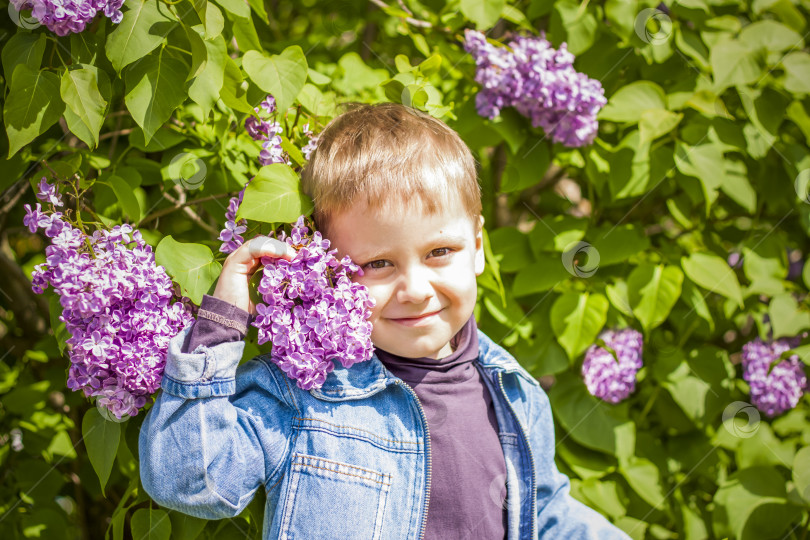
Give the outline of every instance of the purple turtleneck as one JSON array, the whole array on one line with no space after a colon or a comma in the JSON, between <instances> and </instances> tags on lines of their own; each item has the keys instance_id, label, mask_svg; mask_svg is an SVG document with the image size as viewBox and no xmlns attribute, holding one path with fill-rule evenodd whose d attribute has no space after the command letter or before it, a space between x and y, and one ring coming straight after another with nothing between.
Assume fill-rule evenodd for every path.
<instances>
[{"instance_id":1,"label":"purple turtleneck","mask_svg":"<svg viewBox=\"0 0 810 540\"><path fill-rule=\"evenodd\" d=\"M452 354L442 359L400 357L376 348L376 355L388 370L408 384L416 393L427 417L430 438L431 472L429 508L424 538L429 540L450 539L505 539L507 530L507 513L504 505L506 472L505 461L499 439L497 419L490 394L475 364L479 355L476 320L472 316L451 341ZM181 352L194 351L198 345L212 346L220 343L245 339L240 331L207 319L198 319L186 339ZM247 311L205 294L199 308L248 324L253 318Z\"/></svg>"},{"instance_id":2,"label":"purple turtleneck","mask_svg":"<svg viewBox=\"0 0 810 540\"><path fill-rule=\"evenodd\" d=\"M499 440L497 419L490 394L475 364L479 355L476 320L472 316L451 341L452 354L442 359L400 357L378 348L375 354L391 372L412 387L425 410L430 435L431 467L431 483L427 523L424 539L500 539L506 537L507 515L504 503L506 471L502 447Z\"/></svg>"}]
</instances>

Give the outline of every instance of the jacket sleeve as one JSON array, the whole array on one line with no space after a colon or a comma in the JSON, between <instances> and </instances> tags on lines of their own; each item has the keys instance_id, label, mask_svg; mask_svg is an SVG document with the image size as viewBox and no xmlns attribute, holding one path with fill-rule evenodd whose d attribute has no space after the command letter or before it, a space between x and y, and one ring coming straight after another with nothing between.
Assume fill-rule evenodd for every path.
<instances>
[{"instance_id":1,"label":"jacket sleeve","mask_svg":"<svg viewBox=\"0 0 810 540\"><path fill-rule=\"evenodd\" d=\"M531 408L529 412L532 450L534 454L537 480L537 518L538 538L551 539L606 540L631 540L628 535L610 522L601 514L571 496L569 478L558 470L555 461L555 437L553 419L549 399L543 388L538 385L530 391L533 395L530 400Z\"/></svg>"},{"instance_id":2,"label":"jacket sleeve","mask_svg":"<svg viewBox=\"0 0 810 540\"><path fill-rule=\"evenodd\" d=\"M206 519L217 519L236 516L249 504L259 486L277 476L289 450L289 440L293 411L280 396L284 396L268 366L257 357L239 366L245 346L244 341L222 343L208 347L200 344L192 353L181 353L181 346L192 328L190 324L170 341L160 393L145 418L139 436L140 475L144 489L154 501L162 506Z\"/></svg>"}]
</instances>

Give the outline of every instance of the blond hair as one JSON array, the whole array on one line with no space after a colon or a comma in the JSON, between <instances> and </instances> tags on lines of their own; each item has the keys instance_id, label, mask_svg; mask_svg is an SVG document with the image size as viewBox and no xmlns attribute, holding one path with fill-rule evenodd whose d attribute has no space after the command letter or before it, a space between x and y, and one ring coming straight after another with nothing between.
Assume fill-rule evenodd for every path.
<instances>
[{"instance_id":1,"label":"blond hair","mask_svg":"<svg viewBox=\"0 0 810 540\"><path fill-rule=\"evenodd\" d=\"M319 229L325 232L330 217L358 204L367 204L370 209L382 210L393 204L410 204L417 199L430 214L441 211L445 204L459 203L477 226L482 209L480 188L477 180L476 161L469 149L456 132L443 122L421 111L395 103L366 104L350 102L342 104L346 110L331 121L319 135L317 146L301 173L303 191L313 199L315 208L313 217Z\"/></svg>"}]
</instances>

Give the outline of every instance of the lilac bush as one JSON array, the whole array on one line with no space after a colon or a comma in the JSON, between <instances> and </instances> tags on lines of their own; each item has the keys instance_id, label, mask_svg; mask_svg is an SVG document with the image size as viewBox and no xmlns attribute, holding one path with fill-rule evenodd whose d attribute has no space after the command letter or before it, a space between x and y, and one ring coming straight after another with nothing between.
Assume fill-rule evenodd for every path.
<instances>
[{"instance_id":1,"label":"lilac bush","mask_svg":"<svg viewBox=\"0 0 810 540\"><path fill-rule=\"evenodd\" d=\"M66 342L71 363L67 385L73 391L82 391L86 397L97 397L97 405L107 409L119 419L126 415L135 416L160 386L169 340L194 320L189 299L184 297L178 302L172 281L163 268L156 265L152 248L144 241L140 232L125 224L88 235L64 219L61 212L43 210L39 202L34 210L26 203L24 223L32 233L41 228L52 243L46 248L46 262L35 266L32 275L32 290L40 295L50 285L59 296L62 310L59 320L64 322L70 335ZM64 206L57 189L42 177L37 197L55 207Z\"/></svg>"},{"instance_id":2,"label":"lilac bush","mask_svg":"<svg viewBox=\"0 0 810 540\"><path fill-rule=\"evenodd\" d=\"M799 336L791 338L783 338L764 343L759 337L743 346L742 355L743 377L749 384L751 401L756 408L771 418L795 407L809 386L803 364L798 355L793 355L789 358L778 363L769 371L770 366L782 353L798 346L802 340Z\"/></svg>"},{"instance_id":3,"label":"lilac bush","mask_svg":"<svg viewBox=\"0 0 810 540\"><path fill-rule=\"evenodd\" d=\"M123 15L121 10L124 0L10 0L17 11L31 10L33 16L50 30L60 36L64 36L70 33L79 33L85 30L86 25L94 19L98 12L102 12L106 17L110 18L113 23L118 24L122 19Z\"/></svg>"},{"instance_id":4,"label":"lilac bush","mask_svg":"<svg viewBox=\"0 0 810 540\"><path fill-rule=\"evenodd\" d=\"M330 242L317 231L311 233L302 215L293 226L289 237L282 231L278 238L297 249L297 254L291 261L266 257L260 260L265 265L258 289L264 301L256 306L258 314L252 323L258 330L258 344L272 342L272 360L291 378L296 380L299 388L306 390L320 388L337 360L345 367L371 359L374 350L371 340L372 324L368 321L374 302L365 287L350 280L354 274L362 275L362 270L347 256L340 260L335 257L337 250L329 250Z\"/></svg>"},{"instance_id":5,"label":"lilac bush","mask_svg":"<svg viewBox=\"0 0 810 540\"><path fill-rule=\"evenodd\" d=\"M607 402L615 404L625 399L635 390L636 374L643 364L642 358L643 338L641 333L631 328L627 328L620 330L604 330L599 336L605 344L614 350L618 359L618 363L608 350L595 344L590 346L586 352L581 371L588 391L593 395Z\"/></svg>"},{"instance_id":6,"label":"lilac bush","mask_svg":"<svg viewBox=\"0 0 810 540\"><path fill-rule=\"evenodd\" d=\"M476 68L475 80L482 85L482 89L476 96L476 107L479 114L490 119L496 118L504 107L513 107L530 120L533 127L541 127L552 140L570 147L576 147L590 144L596 136L598 125L596 118L598 112L607 102L600 82L576 71L573 67L574 56L568 51L564 42L557 50L552 48L544 33L534 36L512 33L508 48L495 46L487 42L484 33L466 28L464 47L475 58Z\"/></svg>"}]
</instances>

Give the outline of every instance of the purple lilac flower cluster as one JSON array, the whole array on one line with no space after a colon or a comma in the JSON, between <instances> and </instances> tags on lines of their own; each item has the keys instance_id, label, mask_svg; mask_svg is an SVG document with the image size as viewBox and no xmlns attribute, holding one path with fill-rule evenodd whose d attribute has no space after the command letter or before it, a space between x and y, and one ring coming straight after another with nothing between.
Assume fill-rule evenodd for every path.
<instances>
[{"instance_id":1,"label":"purple lilac flower cluster","mask_svg":"<svg viewBox=\"0 0 810 540\"><path fill-rule=\"evenodd\" d=\"M121 10L124 0L10 0L17 11L31 10L33 16L50 30L60 36L64 36L72 32L77 33L84 31L86 25L92 21L98 12L102 12L105 16L111 19L113 23L118 24L122 19L123 15Z\"/></svg>"},{"instance_id":2,"label":"purple lilac flower cluster","mask_svg":"<svg viewBox=\"0 0 810 540\"><path fill-rule=\"evenodd\" d=\"M291 378L296 380L299 388L307 390L322 387L328 373L334 369L333 360L338 359L344 367L370 359L374 350L371 340L372 325L368 320L375 302L364 286L351 280L351 275L363 273L347 256L340 260L335 257L336 250L329 250L330 242L317 231L310 234L302 215L293 226L290 236L280 233L279 239L296 248L298 254L290 261L265 257L260 261L265 265L258 289L265 303L256 305L258 314L252 324L258 328L258 344L272 341L272 360Z\"/></svg>"},{"instance_id":3,"label":"purple lilac flower cluster","mask_svg":"<svg viewBox=\"0 0 810 540\"><path fill-rule=\"evenodd\" d=\"M482 89L476 96L476 107L479 115L492 119L499 115L502 108L512 106L531 121L533 127L541 126L553 141L572 147L590 144L596 136L598 126L596 115L607 102L600 82L576 71L572 65L574 57L567 49L565 42L556 51L545 38L544 32L537 36L512 34L508 43L509 49L488 43L483 33L466 28L464 48L474 56L476 67L476 81L482 85Z\"/></svg>"},{"instance_id":4,"label":"purple lilac flower cluster","mask_svg":"<svg viewBox=\"0 0 810 540\"><path fill-rule=\"evenodd\" d=\"M238 208L243 199L245 190L250 182L248 181L236 197L231 197L229 201L229 205L225 215L226 221L225 227L221 232L218 238L224 243L220 246L219 252L230 253L236 250L244 243L244 238L240 235L247 230L247 219L241 219L238 223L235 221Z\"/></svg>"},{"instance_id":5,"label":"purple lilac flower cluster","mask_svg":"<svg viewBox=\"0 0 810 540\"><path fill-rule=\"evenodd\" d=\"M262 149L259 156L259 161L262 166L268 165L272 163L286 163L290 165L289 158L285 156L282 146L282 141L280 134L283 130L280 122L264 120L250 115L245 122L245 127L248 133L254 140L262 142ZM263 111L268 115L275 113L276 109L275 98L271 95L267 95L266 99L260 103L261 109L259 107L253 108L258 115Z\"/></svg>"},{"instance_id":6,"label":"purple lilac flower cluster","mask_svg":"<svg viewBox=\"0 0 810 540\"><path fill-rule=\"evenodd\" d=\"M302 148L302 152L306 160L309 160L312 152L314 151L317 146L318 141L320 135L314 135L312 131L309 128L309 124L307 121L302 127L303 132L305 136L309 139L306 145Z\"/></svg>"},{"instance_id":7,"label":"purple lilac flower cluster","mask_svg":"<svg viewBox=\"0 0 810 540\"><path fill-rule=\"evenodd\" d=\"M625 399L635 390L636 376L637 372L643 365L642 359L643 337L641 333L631 327L620 330L605 330L599 336L607 346L614 350L619 361L614 358L608 350L595 344L587 350L582 368L582 374L588 390L591 394L607 402L615 404Z\"/></svg>"},{"instance_id":8,"label":"purple lilac flower cluster","mask_svg":"<svg viewBox=\"0 0 810 540\"><path fill-rule=\"evenodd\" d=\"M749 383L751 400L756 408L771 418L795 407L808 387L808 382L804 367L798 355L793 355L775 365L768 374L769 367L782 353L798 346L802 337L784 338L764 343L758 336L755 340L743 345L742 354L743 378Z\"/></svg>"},{"instance_id":9,"label":"purple lilac flower cluster","mask_svg":"<svg viewBox=\"0 0 810 540\"><path fill-rule=\"evenodd\" d=\"M82 390L86 397L97 396L97 405L106 408L120 420L124 415L134 416L160 386L169 340L194 320L188 297L177 303L172 281L163 268L156 265L152 249L143 239L141 233L127 224L94 232L91 237L62 219L62 212L43 212L39 202L34 210L26 203L24 223L32 233L41 227L52 242L46 249L46 262L35 266L32 275L32 290L41 295L50 284L59 296L63 311L60 317L71 337L66 340L71 363L67 385L73 391ZM38 198L55 206L63 206L59 192L43 178L40 182ZM132 249L126 247L133 242L137 244Z\"/></svg>"}]
</instances>

